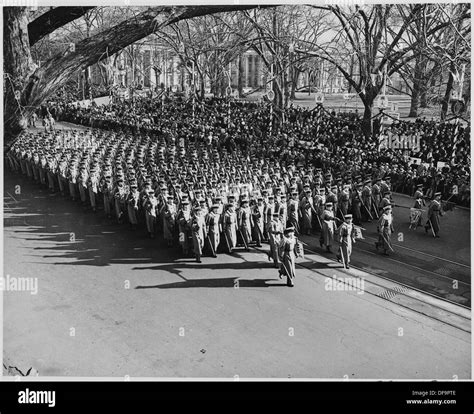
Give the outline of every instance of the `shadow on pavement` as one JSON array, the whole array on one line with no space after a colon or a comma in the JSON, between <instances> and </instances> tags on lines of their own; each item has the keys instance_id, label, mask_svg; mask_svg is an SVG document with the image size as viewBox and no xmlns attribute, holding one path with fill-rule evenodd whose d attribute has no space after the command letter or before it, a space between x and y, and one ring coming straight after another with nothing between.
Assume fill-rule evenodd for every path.
<instances>
[{"instance_id":1,"label":"shadow on pavement","mask_svg":"<svg viewBox=\"0 0 474 414\"><path fill-rule=\"evenodd\" d=\"M247 280L234 277L235 278L220 278L189 280L186 279L182 282L166 283L166 284L147 286L138 286L134 289L150 289L154 288L161 289L186 288L251 288L255 287L262 288L287 286L286 283L274 283L276 279L261 279ZM268 283L270 281L273 283Z\"/></svg>"},{"instance_id":2,"label":"shadow on pavement","mask_svg":"<svg viewBox=\"0 0 474 414\"><path fill-rule=\"evenodd\" d=\"M149 239L143 224L133 231L127 224L118 225L113 219L107 219L102 210L94 214L89 207L70 200L58 193L50 194L48 190L31 181L26 177L5 171L4 220L4 234L5 248L8 249L8 241L16 238L31 252L21 257L22 262L42 266L108 266L116 264L141 265L151 265L144 267L133 267L132 270L154 270L163 271L178 275L185 269L234 270L241 270L272 267L271 263L257 256L263 252L255 251L250 253L254 260L248 261L236 250L231 256L223 253L216 259L203 255L201 264L196 263L192 255L183 257L178 247L168 248L162 238ZM13 196L15 185L21 185L21 194Z\"/></svg>"}]
</instances>

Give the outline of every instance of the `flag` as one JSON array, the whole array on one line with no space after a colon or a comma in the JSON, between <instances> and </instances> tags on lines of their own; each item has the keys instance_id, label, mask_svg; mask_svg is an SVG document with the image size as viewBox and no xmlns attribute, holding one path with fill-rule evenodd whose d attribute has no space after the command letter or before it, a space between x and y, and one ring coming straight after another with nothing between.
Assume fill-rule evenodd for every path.
<instances>
[{"instance_id":1,"label":"flag","mask_svg":"<svg viewBox=\"0 0 474 414\"><path fill-rule=\"evenodd\" d=\"M453 164L455 159L456 153L456 146L458 141L459 133L459 119L456 119L456 126L454 131L454 135L453 148L451 158L451 163Z\"/></svg>"}]
</instances>

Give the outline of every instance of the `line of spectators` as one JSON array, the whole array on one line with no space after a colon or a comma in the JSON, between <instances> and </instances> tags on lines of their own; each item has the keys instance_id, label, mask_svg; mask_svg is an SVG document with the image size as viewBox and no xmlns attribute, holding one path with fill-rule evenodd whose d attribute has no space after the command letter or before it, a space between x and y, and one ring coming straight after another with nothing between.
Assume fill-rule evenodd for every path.
<instances>
[{"instance_id":1,"label":"line of spectators","mask_svg":"<svg viewBox=\"0 0 474 414\"><path fill-rule=\"evenodd\" d=\"M266 103L260 103L214 99L196 102L193 110L191 101L177 100L153 100L146 98L136 98L129 101L119 101L103 106L92 105L86 108L71 104L57 103L50 106L49 110L56 119L96 128L169 135L173 129L180 131L176 139L187 137L192 141L206 141L210 145L232 151L238 148L250 157L253 154L262 155L298 165L310 165L330 171L334 174L369 174L374 177L391 174L394 191L413 196L417 184L423 184L428 197L441 191L443 200L470 207L470 125L465 126L419 119L414 122L396 120L391 126L384 126L370 138L363 134L360 119L353 114L330 113L319 108L311 109L292 106L283 112L271 114ZM401 135L417 135L421 138L419 148L404 149L380 148L378 136L386 133ZM422 163L415 164L411 162L412 158L419 158ZM448 164L441 168L436 168L439 161Z\"/></svg>"}]
</instances>

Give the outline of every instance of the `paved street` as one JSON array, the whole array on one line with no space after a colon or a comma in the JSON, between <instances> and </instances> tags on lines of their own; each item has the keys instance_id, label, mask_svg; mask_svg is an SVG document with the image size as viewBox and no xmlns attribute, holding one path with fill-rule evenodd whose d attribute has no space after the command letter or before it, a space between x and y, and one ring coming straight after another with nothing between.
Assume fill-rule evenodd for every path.
<instances>
[{"instance_id":1,"label":"paved street","mask_svg":"<svg viewBox=\"0 0 474 414\"><path fill-rule=\"evenodd\" d=\"M353 265L361 269L404 284L465 306L471 307L471 275L470 252L470 210L463 208L456 208L452 211L448 211L441 219L441 238L434 239L431 233L425 233L424 226L412 231L409 227L409 207L413 207L413 201L410 197L399 194L392 195L396 206L393 210L395 234L392 236L394 251L389 257L383 256L375 250L374 242L378 239L377 230L377 220L367 223L363 223L365 240L361 240L354 246ZM324 254L316 237L304 237L305 241L318 253ZM426 221L427 206L425 209L423 225Z\"/></svg>"},{"instance_id":2,"label":"paved street","mask_svg":"<svg viewBox=\"0 0 474 414\"><path fill-rule=\"evenodd\" d=\"M50 194L25 178L5 171L4 275L38 278L38 294L32 295L28 292L4 292L4 360L23 370L33 367L43 376L231 377L333 378L469 378L471 365L469 332L375 295L353 291L328 291L325 277L346 277L354 275L357 270L341 271L339 264L320 255L308 253L297 270L296 286L291 289L286 287L268 261L265 253L254 251L203 259L202 265L164 247L161 241L147 239L143 228L134 231L105 219L102 212L95 213L56 194ZM407 245L438 255L450 245L444 238L437 240L427 238L424 245L407 237ZM384 258L355 251L355 266L381 268ZM468 250L462 251L464 233L458 232L451 239L457 240L459 251L455 261L469 264ZM20 185L21 194L15 194L15 185ZM390 271L397 272L395 265L390 263ZM445 258L454 257L447 249ZM425 238L419 230L415 237ZM436 242L445 246L429 247ZM427 256L419 260L430 261Z\"/></svg>"}]
</instances>

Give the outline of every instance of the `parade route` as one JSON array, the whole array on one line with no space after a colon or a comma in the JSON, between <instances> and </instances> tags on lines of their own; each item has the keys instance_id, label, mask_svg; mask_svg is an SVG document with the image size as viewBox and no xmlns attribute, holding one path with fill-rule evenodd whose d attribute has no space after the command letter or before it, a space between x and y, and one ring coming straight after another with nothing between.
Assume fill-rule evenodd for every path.
<instances>
[{"instance_id":1,"label":"parade route","mask_svg":"<svg viewBox=\"0 0 474 414\"><path fill-rule=\"evenodd\" d=\"M160 239L150 240L141 226L135 231L106 219L101 211L94 213L88 208L40 188L24 176L5 171L4 190L4 276L38 279L38 291L4 291L4 362L17 367L25 372L32 366L43 376L134 377L274 378L395 379L461 379L470 377L471 357L470 333L380 297L358 290L328 290L327 277L352 277L351 271L341 271L340 264L316 253L299 261L295 288L288 288L262 251L236 251L233 255L221 254L216 258L204 257L202 264L181 256L177 250L167 249ZM355 251L353 258L356 266L365 259ZM20 194L15 193L15 185L21 186ZM371 256L372 267L380 267Z\"/></svg>"}]
</instances>

